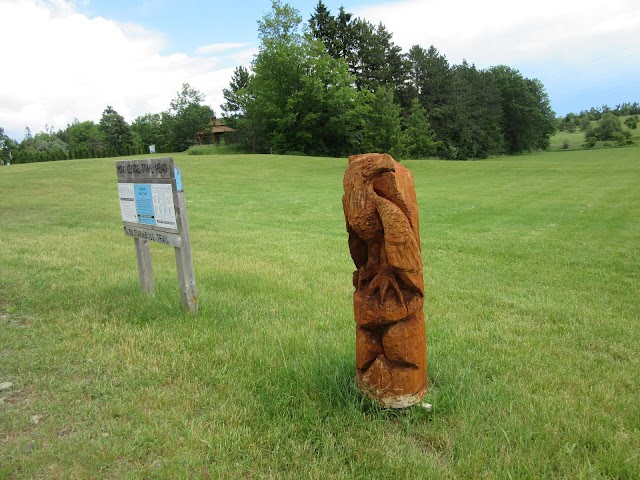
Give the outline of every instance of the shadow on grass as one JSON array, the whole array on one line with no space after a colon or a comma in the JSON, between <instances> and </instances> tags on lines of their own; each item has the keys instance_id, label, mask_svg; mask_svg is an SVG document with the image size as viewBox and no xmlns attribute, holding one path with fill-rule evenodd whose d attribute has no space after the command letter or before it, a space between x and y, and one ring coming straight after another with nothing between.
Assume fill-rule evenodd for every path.
<instances>
[{"instance_id":1,"label":"shadow on grass","mask_svg":"<svg viewBox=\"0 0 640 480\"><path fill-rule=\"evenodd\" d=\"M121 321L133 325L143 325L161 320L181 318L186 312L182 308L180 301L180 293L177 283L164 280L157 282L153 293L148 293L142 290L137 280L123 281L115 285L103 288L100 295L113 300L101 303L105 321Z\"/></svg>"}]
</instances>

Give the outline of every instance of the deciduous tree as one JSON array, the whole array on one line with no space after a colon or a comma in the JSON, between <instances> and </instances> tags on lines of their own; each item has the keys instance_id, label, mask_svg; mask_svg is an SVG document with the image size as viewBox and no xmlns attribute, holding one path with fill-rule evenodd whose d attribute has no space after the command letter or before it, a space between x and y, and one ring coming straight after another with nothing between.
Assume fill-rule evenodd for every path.
<instances>
[{"instance_id":1,"label":"deciduous tree","mask_svg":"<svg viewBox=\"0 0 640 480\"><path fill-rule=\"evenodd\" d=\"M211 107L203 104L205 95L190 86L189 83L184 83L181 90L177 95L170 103L170 109L166 116L163 116L163 124L170 133L171 139L171 150L182 151L195 143L195 137L197 133L205 129L210 121L214 113Z\"/></svg>"},{"instance_id":2,"label":"deciduous tree","mask_svg":"<svg viewBox=\"0 0 640 480\"><path fill-rule=\"evenodd\" d=\"M148 149L150 145L155 145L158 152L169 142L165 137L162 126L162 115L157 113L155 114L146 114L138 117L131 123L131 130L137 137L140 144L139 147L142 148L145 153L148 153Z\"/></svg>"},{"instance_id":3,"label":"deciduous tree","mask_svg":"<svg viewBox=\"0 0 640 480\"><path fill-rule=\"evenodd\" d=\"M622 128L620 120L613 112L605 112L602 116L598 123L591 131L587 133L587 136L593 136L597 140L602 141L615 140L617 135L622 132Z\"/></svg>"},{"instance_id":4,"label":"deciduous tree","mask_svg":"<svg viewBox=\"0 0 640 480\"><path fill-rule=\"evenodd\" d=\"M69 137L69 145L74 158L88 158L101 156L104 149L103 139L99 128L94 122L90 121L79 122L76 118L67 128Z\"/></svg>"},{"instance_id":5,"label":"deciduous tree","mask_svg":"<svg viewBox=\"0 0 640 480\"><path fill-rule=\"evenodd\" d=\"M549 146L549 139L555 131L555 116L550 106L550 101L542 83L536 79L527 79L518 71L510 67L502 65L490 69L500 93L503 116L503 130L506 148L509 153L517 153L529 150L544 149Z\"/></svg>"},{"instance_id":6,"label":"deciduous tree","mask_svg":"<svg viewBox=\"0 0 640 480\"><path fill-rule=\"evenodd\" d=\"M99 128L102 134L105 146L108 150L109 154L115 156L126 155L130 154L133 146L133 138L129 126L122 116L115 111L110 105L103 112L99 125Z\"/></svg>"},{"instance_id":7,"label":"deciduous tree","mask_svg":"<svg viewBox=\"0 0 640 480\"><path fill-rule=\"evenodd\" d=\"M405 156L401 126L400 108L394 101L392 89L383 87L372 93L367 90L360 92L364 99L364 126L362 134L362 139L358 153L371 152L383 152L388 153L394 157L401 158Z\"/></svg>"}]
</instances>

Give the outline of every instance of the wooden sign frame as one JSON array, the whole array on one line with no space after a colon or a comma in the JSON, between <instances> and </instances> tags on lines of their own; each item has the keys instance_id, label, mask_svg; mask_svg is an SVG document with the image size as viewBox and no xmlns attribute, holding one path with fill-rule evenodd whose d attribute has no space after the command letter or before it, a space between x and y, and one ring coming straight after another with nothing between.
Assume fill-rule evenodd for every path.
<instances>
[{"instance_id":1,"label":"wooden sign frame","mask_svg":"<svg viewBox=\"0 0 640 480\"><path fill-rule=\"evenodd\" d=\"M175 251L177 272L179 281L182 305L187 310L196 311L198 307L191 249L181 171L173 162L172 157L140 160L116 161L116 166L121 213L125 235L130 236L134 238L140 284L143 290L150 293L154 292L154 282L150 248L151 241L173 246Z\"/></svg>"}]
</instances>

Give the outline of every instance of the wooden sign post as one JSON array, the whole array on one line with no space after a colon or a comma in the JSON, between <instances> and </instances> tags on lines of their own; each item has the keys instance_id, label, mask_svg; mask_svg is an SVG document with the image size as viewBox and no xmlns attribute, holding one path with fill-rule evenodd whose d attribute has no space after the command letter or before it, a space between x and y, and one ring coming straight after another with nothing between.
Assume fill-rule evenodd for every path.
<instances>
[{"instance_id":1,"label":"wooden sign post","mask_svg":"<svg viewBox=\"0 0 640 480\"><path fill-rule=\"evenodd\" d=\"M197 311L197 300L192 258L181 172L179 168L174 166L173 158L159 158L116 162L120 206L125 234L134 238L140 284L142 289L150 293L154 291L154 282L149 241L153 241L173 246L175 251L178 277L183 307L191 311Z\"/></svg>"}]
</instances>

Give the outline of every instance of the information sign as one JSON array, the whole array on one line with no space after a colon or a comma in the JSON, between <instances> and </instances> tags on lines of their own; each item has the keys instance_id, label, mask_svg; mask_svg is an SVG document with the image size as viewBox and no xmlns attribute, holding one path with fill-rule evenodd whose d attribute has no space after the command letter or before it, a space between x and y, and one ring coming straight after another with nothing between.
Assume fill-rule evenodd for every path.
<instances>
[{"instance_id":1,"label":"information sign","mask_svg":"<svg viewBox=\"0 0 640 480\"><path fill-rule=\"evenodd\" d=\"M125 161L116 162L120 211L125 234L135 239L139 275L142 288L149 292L153 291L153 277L150 253L148 242L153 241L175 247L176 261L183 305L190 310L197 310L197 298L195 294L195 284L185 206L182 177L180 169L174 166L172 158Z\"/></svg>"},{"instance_id":2,"label":"information sign","mask_svg":"<svg viewBox=\"0 0 640 480\"><path fill-rule=\"evenodd\" d=\"M177 230L177 224L175 208L173 198L172 184L146 184L118 183L121 214L123 222L144 224Z\"/></svg>"}]
</instances>

